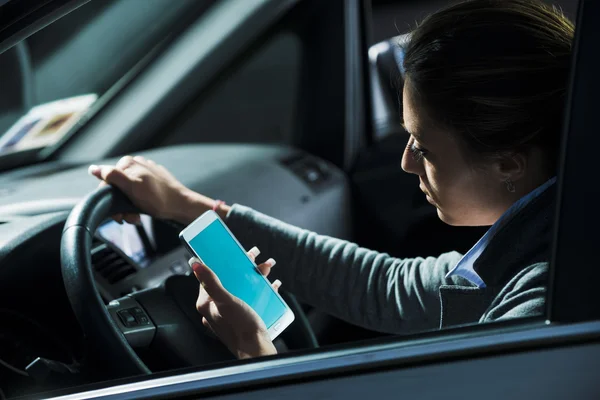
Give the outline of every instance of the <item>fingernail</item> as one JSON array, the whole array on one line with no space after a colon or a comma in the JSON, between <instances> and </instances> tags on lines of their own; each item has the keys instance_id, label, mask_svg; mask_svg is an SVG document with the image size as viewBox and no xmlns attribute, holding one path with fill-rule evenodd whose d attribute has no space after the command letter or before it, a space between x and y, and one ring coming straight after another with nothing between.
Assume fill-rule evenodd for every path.
<instances>
[{"instance_id":1,"label":"fingernail","mask_svg":"<svg viewBox=\"0 0 600 400\"><path fill-rule=\"evenodd\" d=\"M93 164L88 167L88 174L92 175L100 168L96 165L93 165Z\"/></svg>"},{"instance_id":2,"label":"fingernail","mask_svg":"<svg viewBox=\"0 0 600 400\"><path fill-rule=\"evenodd\" d=\"M256 258L260 255L260 250L255 246L248 251Z\"/></svg>"},{"instance_id":3,"label":"fingernail","mask_svg":"<svg viewBox=\"0 0 600 400\"><path fill-rule=\"evenodd\" d=\"M274 286L279 287L283 284L282 283L279 279L276 279L273 283Z\"/></svg>"},{"instance_id":4,"label":"fingernail","mask_svg":"<svg viewBox=\"0 0 600 400\"><path fill-rule=\"evenodd\" d=\"M202 264L200 260L196 257L192 257L188 262L189 266L191 267L194 272L199 273L202 267Z\"/></svg>"},{"instance_id":5,"label":"fingernail","mask_svg":"<svg viewBox=\"0 0 600 400\"><path fill-rule=\"evenodd\" d=\"M202 266L202 264L198 263L194 263L192 266L193 271L197 273L200 273Z\"/></svg>"},{"instance_id":6,"label":"fingernail","mask_svg":"<svg viewBox=\"0 0 600 400\"><path fill-rule=\"evenodd\" d=\"M268 264L272 267L276 265L276 261L272 258L270 258L264 262L267 264Z\"/></svg>"}]
</instances>

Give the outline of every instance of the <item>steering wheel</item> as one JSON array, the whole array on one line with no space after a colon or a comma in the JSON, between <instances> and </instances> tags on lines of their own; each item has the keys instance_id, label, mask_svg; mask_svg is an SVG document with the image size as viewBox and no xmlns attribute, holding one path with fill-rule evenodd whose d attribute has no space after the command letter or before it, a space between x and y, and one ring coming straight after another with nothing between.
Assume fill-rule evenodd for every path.
<instances>
[{"instance_id":1,"label":"steering wheel","mask_svg":"<svg viewBox=\"0 0 600 400\"><path fill-rule=\"evenodd\" d=\"M126 376L152 373L147 365L143 362L134 349L143 350L149 354L161 353L160 358L165 359L174 367L203 364L233 359L233 355L202 325L201 320L195 309L195 302L198 291L198 282L194 277L177 275L170 277L158 287L135 292L117 300L112 300L107 307L99 294L95 281L91 258L92 239L98 226L109 217L118 213L134 213L139 212L121 191L111 186L104 186L91 193L74 207L66 221L61 240L61 267L65 288L74 313L91 346L93 357L99 362L110 367L110 371L117 376ZM296 321L281 335L288 348L318 348L315 336L301 307L290 293L281 293L296 316ZM290 334L289 344L285 334Z\"/></svg>"}]
</instances>

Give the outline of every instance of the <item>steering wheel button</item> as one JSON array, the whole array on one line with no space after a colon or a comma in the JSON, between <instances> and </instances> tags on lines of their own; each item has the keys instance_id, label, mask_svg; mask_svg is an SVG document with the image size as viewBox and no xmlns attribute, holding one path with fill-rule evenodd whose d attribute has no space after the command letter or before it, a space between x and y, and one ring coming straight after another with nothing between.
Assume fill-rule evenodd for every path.
<instances>
[{"instance_id":1,"label":"steering wheel button","mask_svg":"<svg viewBox=\"0 0 600 400\"><path fill-rule=\"evenodd\" d=\"M144 315L144 314L143 310L139 307L135 307L127 310L133 314L136 315Z\"/></svg>"},{"instance_id":2,"label":"steering wheel button","mask_svg":"<svg viewBox=\"0 0 600 400\"><path fill-rule=\"evenodd\" d=\"M122 310L117 313L122 322L126 327L135 326L137 323L136 318L127 310Z\"/></svg>"},{"instance_id":3,"label":"steering wheel button","mask_svg":"<svg viewBox=\"0 0 600 400\"><path fill-rule=\"evenodd\" d=\"M141 315L142 316L138 316L138 322L142 325L146 325L151 324L147 316Z\"/></svg>"}]
</instances>

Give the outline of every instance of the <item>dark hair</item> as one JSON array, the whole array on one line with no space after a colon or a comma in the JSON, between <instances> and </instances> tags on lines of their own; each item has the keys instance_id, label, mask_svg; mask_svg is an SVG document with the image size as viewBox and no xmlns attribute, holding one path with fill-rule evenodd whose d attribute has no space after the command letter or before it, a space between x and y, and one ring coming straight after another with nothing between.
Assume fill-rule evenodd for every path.
<instances>
[{"instance_id":1,"label":"dark hair","mask_svg":"<svg viewBox=\"0 0 600 400\"><path fill-rule=\"evenodd\" d=\"M458 134L472 151L485 156L504 154L508 152L525 152L535 146L543 150L549 169L555 171L568 82L574 26L560 11L539 1L529 0L473 0L451 6L428 17L410 34L403 65L410 94L434 122Z\"/></svg>"}]
</instances>

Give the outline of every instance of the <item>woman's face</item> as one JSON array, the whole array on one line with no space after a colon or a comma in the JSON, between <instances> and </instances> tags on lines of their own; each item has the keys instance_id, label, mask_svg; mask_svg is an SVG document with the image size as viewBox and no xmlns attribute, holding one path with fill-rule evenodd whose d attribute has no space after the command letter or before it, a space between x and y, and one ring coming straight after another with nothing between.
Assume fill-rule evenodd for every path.
<instances>
[{"instance_id":1,"label":"woman's face","mask_svg":"<svg viewBox=\"0 0 600 400\"><path fill-rule=\"evenodd\" d=\"M425 194L428 201L437 208L438 215L441 220L451 225L473 226L492 225L510 205L510 201L506 198L507 191L493 176L492 165L481 165L473 166L464 156L464 149L460 147L459 139L450 132L434 127L411 97L409 85L405 83L403 94L403 115L405 128L411 135L402 159L402 167L405 171L419 176L420 188Z\"/></svg>"}]
</instances>

